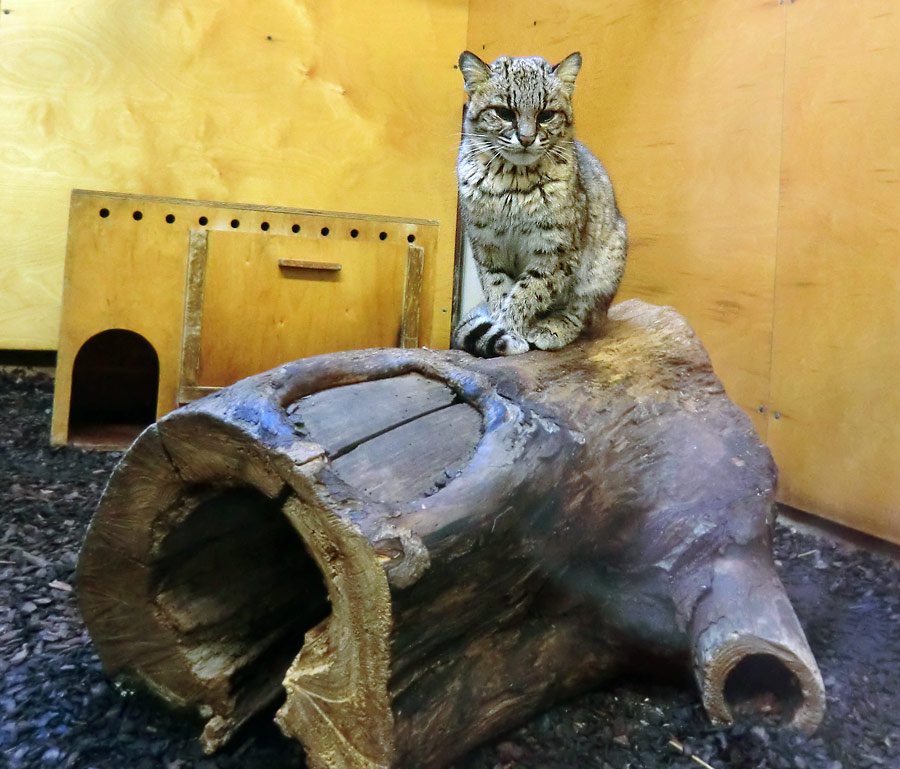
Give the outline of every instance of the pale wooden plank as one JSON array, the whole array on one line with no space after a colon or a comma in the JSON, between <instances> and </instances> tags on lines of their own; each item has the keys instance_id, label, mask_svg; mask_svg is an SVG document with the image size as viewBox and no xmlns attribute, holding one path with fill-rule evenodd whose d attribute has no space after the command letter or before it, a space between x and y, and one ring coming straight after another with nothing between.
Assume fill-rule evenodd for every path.
<instances>
[{"instance_id":1,"label":"pale wooden plank","mask_svg":"<svg viewBox=\"0 0 900 769\"><path fill-rule=\"evenodd\" d=\"M332 466L339 476L366 497L383 502L400 503L413 500L437 490L455 477L469 461L481 437L482 422L480 413L469 404L457 403L414 420L363 443L355 449L333 461Z\"/></svg>"},{"instance_id":2,"label":"pale wooden plank","mask_svg":"<svg viewBox=\"0 0 900 769\"><path fill-rule=\"evenodd\" d=\"M418 246L410 245L408 250L405 281L404 285L402 317L399 346L403 348L417 347L419 343L419 322L421 307L421 297L424 260L424 249Z\"/></svg>"},{"instance_id":3,"label":"pale wooden plank","mask_svg":"<svg viewBox=\"0 0 900 769\"><path fill-rule=\"evenodd\" d=\"M324 390L306 397L288 407L288 416L306 436L323 446L330 457L342 452L350 446L377 435L395 426L450 404L454 401L454 393L445 385L417 374L408 375L365 382Z\"/></svg>"},{"instance_id":4,"label":"pale wooden plank","mask_svg":"<svg viewBox=\"0 0 900 769\"><path fill-rule=\"evenodd\" d=\"M777 275L769 442L780 468L779 494L782 501L900 544L900 277L900 142L900 89L885 86L900 69L900 15L894 0L869 0L854 5L797 3L789 7L784 152Z\"/></svg>"},{"instance_id":5,"label":"pale wooden plank","mask_svg":"<svg viewBox=\"0 0 900 769\"><path fill-rule=\"evenodd\" d=\"M309 270L341 271L342 267L341 263L325 262L319 262L304 260L282 258L278 260L279 267L286 269Z\"/></svg>"},{"instance_id":6,"label":"pale wooden plank","mask_svg":"<svg viewBox=\"0 0 900 769\"><path fill-rule=\"evenodd\" d=\"M189 241L187 259L187 277L186 281L181 370L179 382L178 403L184 403L190 400L190 391L196 387L200 358L203 289L208 253L208 231L191 229L189 233Z\"/></svg>"}]
</instances>

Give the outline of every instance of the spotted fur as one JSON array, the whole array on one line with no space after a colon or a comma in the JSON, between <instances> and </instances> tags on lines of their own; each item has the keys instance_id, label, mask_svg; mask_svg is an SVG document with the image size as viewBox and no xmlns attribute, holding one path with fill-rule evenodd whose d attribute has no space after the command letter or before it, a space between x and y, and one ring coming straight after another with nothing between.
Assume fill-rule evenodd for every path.
<instances>
[{"instance_id":1,"label":"spotted fur","mask_svg":"<svg viewBox=\"0 0 900 769\"><path fill-rule=\"evenodd\" d=\"M575 52L555 66L540 58L501 57L489 66L468 50L460 56L459 64L469 98L457 166L461 212L466 236L472 250L486 302L468 314L453 332L453 346L485 357L523 353L532 347L547 350L558 349L574 341L585 328L605 315L623 276L627 246L626 224L619 211L609 177L599 160L574 137L572 96L582 57Z\"/></svg>"}]
</instances>

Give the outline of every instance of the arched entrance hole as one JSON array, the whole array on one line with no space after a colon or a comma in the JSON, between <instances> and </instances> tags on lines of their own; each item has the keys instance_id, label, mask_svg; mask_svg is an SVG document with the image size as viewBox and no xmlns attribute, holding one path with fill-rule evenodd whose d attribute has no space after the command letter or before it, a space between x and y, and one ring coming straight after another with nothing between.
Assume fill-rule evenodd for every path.
<instances>
[{"instance_id":1,"label":"arched entrance hole","mask_svg":"<svg viewBox=\"0 0 900 769\"><path fill-rule=\"evenodd\" d=\"M69 414L68 439L70 443L95 447L113 446L118 448L134 439L142 430L156 419L159 378L159 360L153 346L139 334L125 329L110 329L97 334L86 341L78 351L73 364Z\"/></svg>"}]
</instances>

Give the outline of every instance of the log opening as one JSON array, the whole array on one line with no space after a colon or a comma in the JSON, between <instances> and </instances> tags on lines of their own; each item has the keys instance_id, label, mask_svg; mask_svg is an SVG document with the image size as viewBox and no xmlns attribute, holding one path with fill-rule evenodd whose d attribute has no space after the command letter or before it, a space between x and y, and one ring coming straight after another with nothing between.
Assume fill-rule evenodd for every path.
<instances>
[{"instance_id":1,"label":"log opening","mask_svg":"<svg viewBox=\"0 0 900 769\"><path fill-rule=\"evenodd\" d=\"M189 489L188 497L202 500L185 513L164 532L151 573L155 603L164 622L178 635L184 655L192 661L205 680L226 681L231 694L251 703L272 702L283 697L282 678L302 645L305 633L325 619L331 611L324 579L302 540L281 511L288 493L272 500L253 487L218 488L211 486Z\"/></svg>"},{"instance_id":2,"label":"log opening","mask_svg":"<svg viewBox=\"0 0 900 769\"><path fill-rule=\"evenodd\" d=\"M752 654L741 659L727 675L724 688L724 699L734 719L761 716L786 724L792 721L805 700L798 677L776 656L769 654Z\"/></svg>"}]
</instances>

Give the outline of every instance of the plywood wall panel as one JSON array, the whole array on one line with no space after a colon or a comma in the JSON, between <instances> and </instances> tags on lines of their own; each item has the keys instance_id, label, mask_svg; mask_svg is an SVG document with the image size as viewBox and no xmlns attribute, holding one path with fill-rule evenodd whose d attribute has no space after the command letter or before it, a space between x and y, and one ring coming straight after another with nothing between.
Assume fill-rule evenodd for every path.
<instances>
[{"instance_id":1,"label":"plywood wall panel","mask_svg":"<svg viewBox=\"0 0 900 769\"><path fill-rule=\"evenodd\" d=\"M795 3L788 16L784 156L775 302L775 328L769 441L782 471L779 489L784 502L822 515L900 543L900 225L900 91L893 85L900 68L900 11L893 0L867 0L855 4Z\"/></svg>"},{"instance_id":2,"label":"plywood wall panel","mask_svg":"<svg viewBox=\"0 0 900 769\"><path fill-rule=\"evenodd\" d=\"M501 0L472 0L470 14L469 47L490 61L498 55L540 55L554 61L579 48L585 61L577 82L575 102L577 132L608 167L630 232L630 257L619 298L635 297L677 307L701 336L731 397L746 410L764 437L767 420L758 412L768 393L783 82L785 8L776 3L753 3L635 0L522 2L511 6Z\"/></svg>"},{"instance_id":3,"label":"plywood wall panel","mask_svg":"<svg viewBox=\"0 0 900 769\"><path fill-rule=\"evenodd\" d=\"M151 3L46 0L19 4L0 16L0 319L0 347L51 348L56 347L69 195L71 188L109 189L123 192L432 219L442 222L433 277L436 293L450 296L456 204L454 165L462 95L454 65L466 38L467 0L400 0L389 8L360 0L251 3L247 1L165 0ZM450 307L440 306L428 323L449 334Z\"/></svg>"}]
</instances>

